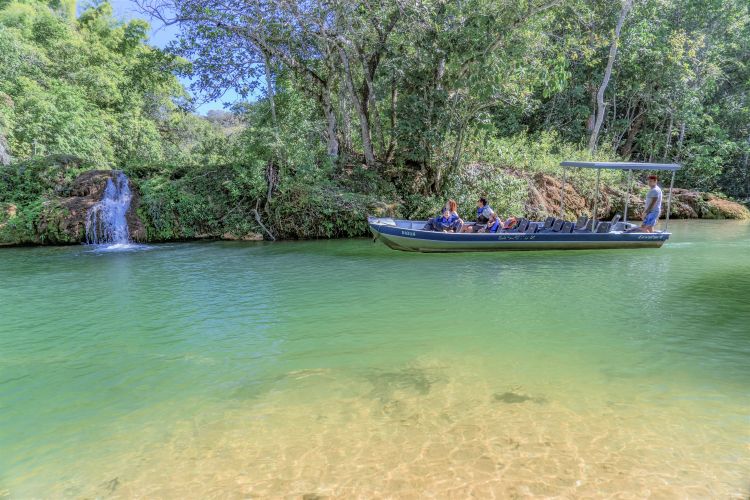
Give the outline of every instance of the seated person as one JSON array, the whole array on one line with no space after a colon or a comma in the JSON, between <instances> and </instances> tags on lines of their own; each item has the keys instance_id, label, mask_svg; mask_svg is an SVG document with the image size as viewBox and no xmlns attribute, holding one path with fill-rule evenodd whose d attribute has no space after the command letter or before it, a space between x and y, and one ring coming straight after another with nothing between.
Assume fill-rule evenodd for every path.
<instances>
[{"instance_id":1,"label":"seated person","mask_svg":"<svg viewBox=\"0 0 750 500\"><path fill-rule=\"evenodd\" d=\"M457 214L457 204L454 199L449 199L442 211L442 215L439 217L429 219L423 229L426 230L449 232L447 231L460 232L464 223Z\"/></svg>"},{"instance_id":2,"label":"seated person","mask_svg":"<svg viewBox=\"0 0 750 500\"><path fill-rule=\"evenodd\" d=\"M516 218L511 216L506 220L504 221L497 216L494 212L492 217L484 228L480 229L479 232L489 232L493 233L505 230L511 229L516 226L517 222Z\"/></svg>"},{"instance_id":3,"label":"seated person","mask_svg":"<svg viewBox=\"0 0 750 500\"><path fill-rule=\"evenodd\" d=\"M488 222L486 228L480 231L482 233L496 233L499 231L506 231L515 227L519 220L512 216L508 218L504 221L495 214L495 217Z\"/></svg>"},{"instance_id":4,"label":"seated person","mask_svg":"<svg viewBox=\"0 0 750 500\"><path fill-rule=\"evenodd\" d=\"M494 233L503 228L503 221L493 212L490 218L487 223L483 227L478 230L478 232L489 232Z\"/></svg>"},{"instance_id":5,"label":"seated person","mask_svg":"<svg viewBox=\"0 0 750 500\"><path fill-rule=\"evenodd\" d=\"M486 227L492 216L495 215L493 210L487 203L486 198L482 197L477 202L477 215L475 223L466 225L463 227L462 232L479 232Z\"/></svg>"},{"instance_id":6,"label":"seated person","mask_svg":"<svg viewBox=\"0 0 750 500\"><path fill-rule=\"evenodd\" d=\"M507 230L512 229L516 227L518 223L518 219L512 216L511 215L504 223L502 228L503 230Z\"/></svg>"}]
</instances>

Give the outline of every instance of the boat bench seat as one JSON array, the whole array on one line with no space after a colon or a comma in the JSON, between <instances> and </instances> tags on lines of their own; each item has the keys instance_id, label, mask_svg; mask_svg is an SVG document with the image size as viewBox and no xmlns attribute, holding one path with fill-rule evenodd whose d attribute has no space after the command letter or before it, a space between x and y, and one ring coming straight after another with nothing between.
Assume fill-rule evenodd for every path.
<instances>
[{"instance_id":1,"label":"boat bench seat","mask_svg":"<svg viewBox=\"0 0 750 500\"><path fill-rule=\"evenodd\" d=\"M593 220L587 218L585 223L581 226L576 225L575 229L573 230L576 232L590 232L592 227Z\"/></svg>"},{"instance_id":2,"label":"boat bench seat","mask_svg":"<svg viewBox=\"0 0 750 500\"><path fill-rule=\"evenodd\" d=\"M529 219L525 218L521 218L518 222L516 226L512 231L521 233L525 232L528 228L530 223Z\"/></svg>"},{"instance_id":3,"label":"boat bench seat","mask_svg":"<svg viewBox=\"0 0 750 500\"><path fill-rule=\"evenodd\" d=\"M574 227L575 230L579 230L585 228L589 222L589 217L585 215L581 215L583 216L578 217L577 221L575 222Z\"/></svg>"}]
</instances>

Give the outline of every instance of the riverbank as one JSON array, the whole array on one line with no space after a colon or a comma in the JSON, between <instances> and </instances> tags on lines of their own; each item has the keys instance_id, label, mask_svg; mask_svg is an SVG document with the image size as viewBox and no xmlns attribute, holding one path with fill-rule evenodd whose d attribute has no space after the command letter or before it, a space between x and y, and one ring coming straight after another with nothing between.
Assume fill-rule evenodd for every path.
<instances>
[{"instance_id":1,"label":"riverbank","mask_svg":"<svg viewBox=\"0 0 750 500\"><path fill-rule=\"evenodd\" d=\"M374 177L361 166L342 168L336 177L316 185L297 185L274 196L268 206L262 207L250 197L227 189L227 184L236 184L242 173L231 167L215 168L205 174L168 178L156 172L130 172L132 199L127 217L131 238L139 242L184 241L207 239L243 240L282 239L304 239L356 237L368 234L366 219L368 214L419 219L428 217L441 207L442 199L414 194L400 195L397 185L372 181ZM85 241L86 214L102 197L106 183L113 171L92 168L79 158L56 156L2 168L2 177L7 191L0 203L0 245L53 245L76 244ZM539 218L558 213L561 193L560 173L527 170L474 163L463 169L453 192L467 218L477 194L484 194L501 214ZM675 188L671 214L672 218L749 219L750 211L746 206L716 194ZM568 180L565 191L566 217L571 218L591 211L592 177L576 171ZM608 172L599 204L599 217L608 218L623 210L626 188L622 177ZM637 214L643 202L644 185L637 184L629 203Z\"/></svg>"},{"instance_id":2,"label":"riverbank","mask_svg":"<svg viewBox=\"0 0 750 500\"><path fill-rule=\"evenodd\" d=\"M314 185L294 184L272 195L271 202L261 206L251 192L242 192L243 170L233 167L214 167L208 171L173 172L168 176L157 170L128 171L132 197L127 219L131 238L138 242L183 241L213 239L252 241L266 239L309 239L358 237L368 234L366 215L421 219L429 217L442 205L443 199L404 191L403 182L386 182L360 165L348 165L336 170L334 175ZM107 181L114 171L94 168L79 158L59 155L2 167L3 196L0 200L0 246L77 244L85 241L86 216L91 207L101 200ZM545 171L476 163L461 169L448 192L459 202L460 212L469 220L477 195L485 195L500 214L538 218L558 214L562 186L560 172L550 169ZM672 218L750 219L750 210L744 205L717 194L678 188L674 190L671 212ZM592 209L593 177L587 172L573 172L565 185L566 217L571 219ZM599 218L608 218L623 210L626 193L625 179L620 173L606 172L599 205ZM644 184L637 183L629 202L632 213L639 214L643 204Z\"/></svg>"}]
</instances>

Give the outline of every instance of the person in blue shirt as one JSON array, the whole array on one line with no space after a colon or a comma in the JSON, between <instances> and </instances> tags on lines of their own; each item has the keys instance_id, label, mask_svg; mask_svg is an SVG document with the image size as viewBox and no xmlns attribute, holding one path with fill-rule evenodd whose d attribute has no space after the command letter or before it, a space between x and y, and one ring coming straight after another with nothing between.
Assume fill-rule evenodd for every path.
<instances>
[{"instance_id":1,"label":"person in blue shirt","mask_svg":"<svg viewBox=\"0 0 750 500\"><path fill-rule=\"evenodd\" d=\"M503 225L503 221L493 212L492 216L486 225L479 231L484 232L490 232L494 233L502 229Z\"/></svg>"},{"instance_id":2,"label":"person in blue shirt","mask_svg":"<svg viewBox=\"0 0 750 500\"><path fill-rule=\"evenodd\" d=\"M505 221L499 217L494 211L490 219L486 225L477 232L486 233L484 232L493 233L499 232L501 231L511 229L516 225L517 221L515 217L511 216L507 219Z\"/></svg>"},{"instance_id":3,"label":"person in blue shirt","mask_svg":"<svg viewBox=\"0 0 750 500\"><path fill-rule=\"evenodd\" d=\"M460 232L463 226L463 222L457 212L457 204L454 199L449 199L442 211L441 216L429 219L427 223L424 227L425 230L449 232Z\"/></svg>"},{"instance_id":4,"label":"person in blue shirt","mask_svg":"<svg viewBox=\"0 0 750 500\"><path fill-rule=\"evenodd\" d=\"M463 226L463 232L484 232L487 228L488 223L493 219L493 215L496 219L495 213L488 204L486 198L480 197L477 202L476 215L476 222L473 224Z\"/></svg>"}]
</instances>

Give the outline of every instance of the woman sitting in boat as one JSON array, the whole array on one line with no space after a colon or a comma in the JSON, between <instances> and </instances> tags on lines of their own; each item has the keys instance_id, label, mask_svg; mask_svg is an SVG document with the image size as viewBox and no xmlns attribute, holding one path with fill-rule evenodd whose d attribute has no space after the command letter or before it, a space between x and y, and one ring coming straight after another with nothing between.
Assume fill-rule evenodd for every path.
<instances>
[{"instance_id":1,"label":"woman sitting in boat","mask_svg":"<svg viewBox=\"0 0 750 500\"><path fill-rule=\"evenodd\" d=\"M441 217L430 218L424 228L424 230L449 232L447 231L460 232L463 226L463 222L457 214L457 204L454 199L449 199L442 211Z\"/></svg>"}]
</instances>

